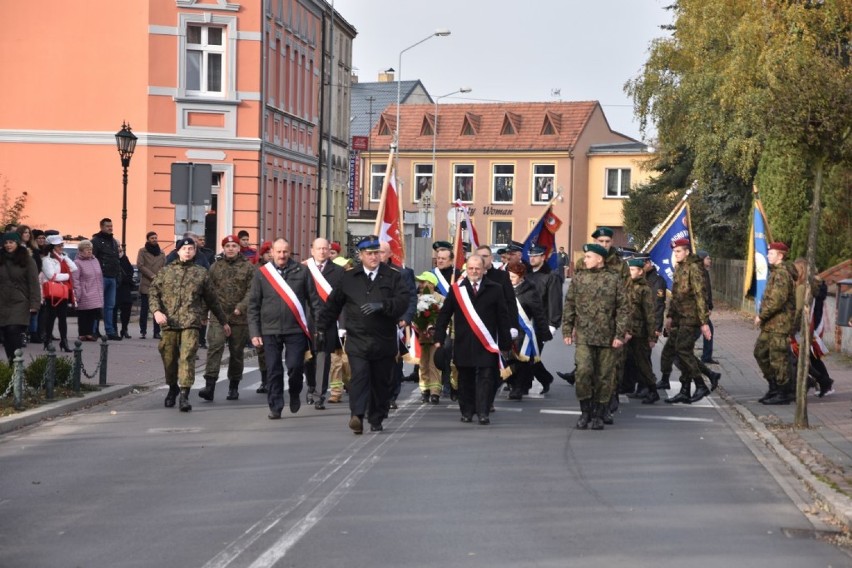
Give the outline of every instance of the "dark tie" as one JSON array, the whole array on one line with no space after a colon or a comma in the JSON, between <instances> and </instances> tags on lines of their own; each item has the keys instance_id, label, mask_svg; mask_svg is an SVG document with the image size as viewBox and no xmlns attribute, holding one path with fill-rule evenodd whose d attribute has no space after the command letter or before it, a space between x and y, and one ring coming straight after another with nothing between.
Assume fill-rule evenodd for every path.
<instances>
[{"instance_id":1,"label":"dark tie","mask_svg":"<svg viewBox=\"0 0 852 568\"><path fill-rule=\"evenodd\" d=\"M375 273L373 272L369 272L369 278L371 282L374 281Z\"/></svg>"},{"instance_id":2,"label":"dark tie","mask_svg":"<svg viewBox=\"0 0 852 568\"><path fill-rule=\"evenodd\" d=\"M474 282L473 285L473 290L474 296L476 296L478 292L478 282Z\"/></svg>"}]
</instances>

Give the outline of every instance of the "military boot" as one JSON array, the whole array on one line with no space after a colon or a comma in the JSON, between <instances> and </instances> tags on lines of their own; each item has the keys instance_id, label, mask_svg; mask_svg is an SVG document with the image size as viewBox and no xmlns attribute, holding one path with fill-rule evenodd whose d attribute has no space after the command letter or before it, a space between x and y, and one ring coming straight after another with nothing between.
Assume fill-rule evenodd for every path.
<instances>
[{"instance_id":1,"label":"military boot","mask_svg":"<svg viewBox=\"0 0 852 568\"><path fill-rule=\"evenodd\" d=\"M670 404L677 403L691 404L690 389L690 382L688 381L681 380L681 388L678 394L673 397L665 399L665 402Z\"/></svg>"},{"instance_id":2,"label":"military boot","mask_svg":"<svg viewBox=\"0 0 852 568\"><path fill-rule=\"evenodd\" d=\"M422 404L429 403L430 401L430 391L428 390L423 390L425 391L421 391L421 396L420 403Z\"/></svg>"},{"instance_id":3,"label":"military boot","mask_svg":"<svg viewBox=\"0 0 852 568\"><path fill-rule=\"evenodd\" d=\"M228 393L225 400L239 400L239 387L240 381L236 380L229 380L229 386Z\"/></svg>"},{"instance_id":4,"label":"military boot","mask_svg":"<svg viewBox=\"0 0 852 568\"><path fill-rule=\"evenodd\" d=\"M604 430L604 424L603 417L604 413L607 408L607 403L593 403L592 413L592 417L590 422L590 426L592 430Z\"/></svg>"},{"instance_id":5,"label":"military boot","mask_svg":"<svg viewBox=\"0 0 852 568\"><path fill-rule=\"evenodd\" d=\"M619 396L617 392L613 392L611 396L609 405L608 406L608 410L610 413L614 413L618 411L620 403Z\"/></svg>"},{"instance_id":6,"label":"military boot","mask_svg":"<svg viewBox=\"0 0 852 568\"><path fill-rule=\"evenodd\" d=\"M719 382L721 378L721 373L712 371L711 370L708 376L711 384L711 389L710 387L711 392L716 390L718 386Z\"/></svg>"},{"instance_id":7,"label":"military boot","mask_svg":"<svg viewBox=\"0 0 852 568\"><path fill-rule=\"evenodd\" d=\"M182 412L188 412L192 410L192 407L189 401L190 388L186 387L182 387L180 390L179 401L178 399L179 410Z\"/></svg>"},{"instance_id":8,"label":"military boot","mask_svg":"<svg viewBox=\"0 0 852 568\"><path fill-rule=\"evenodd\" d=\"M180 391L179 387L176 385L169 385L169 389L164 402L164 406L167 408L171 408L175 406L176 402L176 398Z\"/></svg>"},{"instance_id":9,"label":"military boot","mask_svg":"<svg viewBox=\"0 0 852 568\"><path fill-rule=\"evenodd\" d=\"M568 382L568 384L572 386L575 385L576 379L576 369L569 372L557 372L556 374L561 378Z\"/></svg>"},{"instance_id":10,"label":"military boot","mask_svg":"<svg viewBox=\"0 0 852 568\"><path fill-rule=\"evenodd\" d=\"M587 429L589 424L592 404L591 399L587 400L581 400L580 403L581 414L576 424L576 428L583 430Z\"/></svg>"},{"instance_id":11,"label":"military boot","mask_svg":"<svg viewBox=\"0 0 852 568\"><path fill-rule=\"evenodd\" d=\"M661 399L660 398L656 386L652 384L648 389L646 395L644 399L641 400L642 404L653 404Z\"/></svg>"},{"instance_id":12,"label":"military boot","mask_svg":"<svg viewBox=\"0 0 852 568\"><path fill-rule=\"evenodd\" d=\"M771 398L773 398L777 393L778 387L776 382L774 378L768 380L768 389L766 393L757 401L760 403L764 403Z\"/></svg>"},{"instance_id":13,"label":"military boot","mask_svg":"<svg viewBox=\"0 0 852 568\"><path fill-rule=\"evenodd\" d=\"M764 401L763 404L768 405L785 405L790 403L795 400L795 396L793 392L793 381L788 380L785 384L778 384L776 394Z\"/></svg>"},{"instance_id":14,"label":"military boot","mask_svg":"<svg viewBox=\"0 0 852 568\"><path fill-rule=\"evenodd\" d=\"M267 371L261 371L261 385L257 388L256 393L260 394L264 394L268 393Z\"/></svg>"},{"instance_id":15,"label":"military boot","mask_svg":"<svg viewBox=\"0 0 852 568\"><path fill-rule=\"evenodd\" d=\"M603 424L610 425L614 424L613 412L616 412L618 409L618 394L613 393L609 403L605 403L601 405L602 409L601 417ZM613 411L613 398L615 401L615 408Z\"/></svg>"},{"instance_id":16,"label":"military boot","mask_svg":"<svg viewBox=\"0 0 852 568\"><path fill-rule=\"evenodd\" d=\"M662 389L667 390L671 388L670 381L669 382L671 372L667 372L663 373L659 382L657 382L656 387L658 389Z\"/></svg>"},{"instance_id":17,"label":"military boot","mask_svg":"<svg viewBox=\"0 0 852 568\"><path fill-rule=\"evenodd\" d=\"M198 395L201 398L208 401L214 401L214 396L215 388L217 380L215 378L213 379L205 378L205 387L199 390Z\"/></svg>"},{"instance_id":18,"label":"military boot","mask_svg":"<svg viewBox=\"0 0 852 568\"><path fill-rule=\"evenodd\" d=\"M694 403L699 401L706 396L710 394L710 390L706 385L702 377L699 376L694 379L693 380L696 386L696 388L693 395L690 399L690 403Z\"/></svg>"}]
</instances>

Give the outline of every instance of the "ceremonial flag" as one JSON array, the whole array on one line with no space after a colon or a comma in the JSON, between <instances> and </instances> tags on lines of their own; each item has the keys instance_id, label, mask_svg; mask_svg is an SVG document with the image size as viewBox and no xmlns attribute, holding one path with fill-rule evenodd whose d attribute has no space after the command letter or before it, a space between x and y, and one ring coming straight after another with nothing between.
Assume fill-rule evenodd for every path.
<instances>
[{"instance_id":1,"label":"ceremonial flag","mask_svg":"<svg viewBox=\"0 0 852 568\"><path fill-rule=\"evenodd\" d=\"M405 266L405 249L402 216L401 203L397 188L396 171L393 153L390 153L376 220L375 233L379 238L379 242L389 242L392 262L399 266Z\"/></svg>"},{"instance_id":2,"label":"ceremonial flag","mask_svg":"<svg viewBox=\"0 0 852 568\"><path fill-rule=\"evenodd\" d=\"M689 205L685 198L689 196L688 192L667 218L663 222L654 236L642 249L648 253L660 276L665 280L668 289L672 288L675 265L675 261L671 245L676 239L689 238L694 253L694 243L691 231L691 225Z\"/></svg>"},{"instance_id":3,"label":"ceremonial flag","mask_svg":"<svg viewBox=\"0 0 852 568\"><path fill-rule=\"evenodd\" d=\"M470 252L472 253L479 247L478 235L470 217L469 209L458 200L454 205L456 208L456 232L454 242L454 259L455 267L461 271L465 263L465 256L462 224L459 218L461 216L467 228L467 242L470 246Z\"/></svg>"},{"instance_id":4,"label":"ceremonial flag","mask_svg":"<svg viewBox=\"0 0 852 568\"><path fill-rule=\"evenodd\" d=\"M470 215L469 208L460 201L456 201L455 205L463 214L467 229L468 240L471 252L475 251L479 246L478 234L471 220Z\"/></svg>"},{"instance_id":5,"label":"ceremonial flag","mask_svg":"<svg viewBox=\"0 0 852 568\"><path fill-rule=\"evenodd\" d=\"M768 262L767 258L768 244L772 241L768 223L758 194L755 187L753 209L751 219L748 243L749 247L746 262L746 269L744 283L744 296L753 297L755 302L755 312L759 312L768 274Z\"/></svg>"},{"instance_id":6,"label":"ceremonial flag","mask_svg":"<svg viewBox=\"0 0 852 568\"><path fill-rule=\"evenodd\" d=\"M529 262L529 251L532 246L539 246L545 248L545 258L547 263L553 271L558 268L558 259L556 243L556 233L563 223L552 211L552 205L549 206L540 219L532 229L523 244L522 258L525 262Z\"/></svg>"}]
</instances>

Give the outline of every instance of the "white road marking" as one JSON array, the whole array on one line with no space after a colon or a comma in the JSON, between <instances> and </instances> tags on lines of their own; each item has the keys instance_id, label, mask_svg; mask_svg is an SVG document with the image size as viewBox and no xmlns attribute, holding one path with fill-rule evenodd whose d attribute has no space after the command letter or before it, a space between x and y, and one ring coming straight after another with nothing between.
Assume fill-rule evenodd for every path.
<instances>
[{"instance_id":1,"label":"white road marking","mask_svg":"<svg viewBox=\"0 0 852 568\"><path fill-rule=\"evenodd\" d=\"M695 422L707 422L711 423L715 420L707 418L686 417L672 416L650 415L641 415L637 414L635 418L657 420L672 421Z\"/></svg>"},{"instance_id":2,"label":"white road marking","mask_svg":"<svg viewBox=\"0 0 852 568\"><path fill-rule=\"evenodd\" d=\"M192 389L202 389L205 385L205 381L203 372L199 373L196 373ZM227 381L227 367L221 367L219 375L217 379L217 382ZM244 367L243 376L244 376L259 369L258 367ZM156 390L163 390L169 388L165 385L158 386ZM244 381L241 381L241 385L245 386L248 384ZM258 382L254 384L254 388L260 384L259 380ZM247 385L250 387L253 385ZM246 390L245 388L240 390Z\"/></svg>"},{"instance_id":3,"label":"white road marking","mask_svg":"<svg viewBox=\"0 0 852 568\"><path fill-rule=\"evenodd\" d=\"M545 409L541 409L539 412L542 414L549 414L572 415L578 415L582 413L578 410L567 410Z\"/></svg>"}]
</instances>

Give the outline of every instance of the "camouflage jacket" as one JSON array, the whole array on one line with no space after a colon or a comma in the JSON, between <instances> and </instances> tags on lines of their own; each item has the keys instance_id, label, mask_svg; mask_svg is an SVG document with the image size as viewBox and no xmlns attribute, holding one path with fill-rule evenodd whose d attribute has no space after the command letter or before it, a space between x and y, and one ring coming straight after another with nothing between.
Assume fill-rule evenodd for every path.
<instances>
[{"instance_id":1,"label":"camouflage jacket","mask_svg":"<svg viewBox=\"0 0 852 568\"><path fill-rule=\"evenodd\" d=\"M628 329L629 307L625 286L621 275L607 268L584 270L577 272L569 285L563 310L562 331L563 337L570 337L576 330L576 343L586 345L610 347L615 338L623 338Z\"/></svg>"},{"instance_id":2,"label":"camouflage jacket","mask_svg":"<svg viewBox=\"0 0 852 568\"><path fill-rule=\"evenodd\" d=\"M640 275L638 279L632 279L629 288L630 308L631 316L629 322L628 327L632 336L645 339L651 338L655 338L656 323L655 318L654 291L650 288L644 275Z\"/></svg>"},{"instance_id":3,"label":"camouflage jacket","mask_svg":"<svg viewBox=\"0 0 852 568\"><path fill-rule=\"evenodd\" d=\"M222 324L227 323L227 319L220 306L211 284L207 270L196 264L193 259L186 263L177 261L167 265L157 274L149 289L149 304L151 315L158 311L165 313L168 319L166 325L161 327L165 330L177 330L202 327L207 311L205 304Z\"/></svg>"},{"instance_id":4,"label":"camouflage jacket","mask_svg":"<svg viewBox=\"0 0 852 568\"><path fill-rule=\"evenodd\" d=\"M254 265L242 255L238 254L235 258L231 259L224 257L212 264L208 274L219 304L226 315L230 325L248 325L247 316L250 288L256 270ZM239 315L234 314L235 309L240 311Z\"/></svg>"},{"instance_id":5,"label":"camouflage jacket","mask_svg":"<svg viewBox=\"0 0 852 568\"><path fill-rule=\"evenodd\" d=\"M796 311L796 268L791 264L782 263L778 265L769 265L769 271L759 312L760 326L762 331L787 335L792 333Z\"/></svg>"},{"instance_id":6,"label":"camouflage jacket","mask_svg":"<svg viewBox=\"0 0 852 568\"><path fill-rule=\"evenodd\" d=\"M697 327L707 324L709 320L709 313L706 303L702 262L696 255L690 253L675 269L668 315L672 319L675 326L688 326Z\"/></svg>"}]
</instances>

